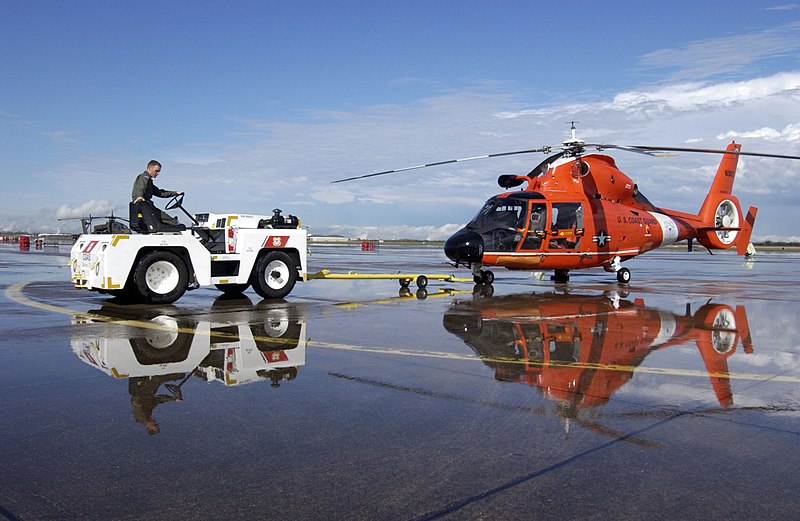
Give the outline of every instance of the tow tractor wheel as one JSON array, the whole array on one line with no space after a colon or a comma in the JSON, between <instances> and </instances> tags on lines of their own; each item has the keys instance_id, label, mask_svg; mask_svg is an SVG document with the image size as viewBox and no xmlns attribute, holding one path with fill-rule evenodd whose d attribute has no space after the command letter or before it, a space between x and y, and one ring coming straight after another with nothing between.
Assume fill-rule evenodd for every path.
<instances>
[{"instance_id":1,"label":"tow tractor wheel","mask_svg":"<svg viewBox=\"0 0 800 521\"><path fill-rule=\"evenodd\" d=\"M140 300L153 304L169 304L180 298L186 290L188 285L188 270L186 264L177 254L167 251L153 251L144 254L137 263L133 275L133 288Z\"/></svg>"},{"instance_id":2,"label":"tow tractor wheel","mask_svg":"<svg viewBox=\"0 0 800 521\"><path fill-rule=\"evenodd\" d=\"M295 285L297 274L294 262L289 255L284 252L278 251L270 251L257 262L251 283L255 291L264 298L282 298L289 294Z\"/></svg>"},{"instance_id":3,"label":"tow tractor wheel","mask_svg":"<svg viewBox=\"0 0 800 521\"><path fill-rule=\"evenodd\" d=\"M226 295L238 295L242 293L247 290L250 285L249 283L239 284L232 283L234 284L215 284L215 287L221 291Z\"/></svg>"},{"instance_id":4,"label":"tow tractor wheel","mask_svg":"<svg viewBox=\"0 0 800 521\"><path fill-rule=\"evenodd\" d=\"M628 284L631 279L631 273L629 269L624 267L619 269L616 273L618 282L624 284Z\"/></svg>"}]
</instances>

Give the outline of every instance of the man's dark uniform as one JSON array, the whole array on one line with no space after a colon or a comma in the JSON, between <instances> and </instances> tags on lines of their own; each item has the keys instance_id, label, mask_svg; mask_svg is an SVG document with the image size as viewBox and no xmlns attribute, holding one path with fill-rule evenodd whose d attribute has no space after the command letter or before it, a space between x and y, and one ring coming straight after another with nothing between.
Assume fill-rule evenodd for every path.
<instances>
[{"instance_id":1,"label":"man's dark uniform","mask_svg":"<svg viewBox=\"0 0 800 521\"><path fill-rule=\"evenodd\" d=\"M177 191L162 190L155 185L152 178L146 171L137 176L133 185L132 194L132 202L138 197L142 197L148 202L152 204L151 200L154 195L163 198L173 197L179 194ZM161 221L167 224L178 224L178 220L166 213L160 210Z\"/></svg>"}]
</instances>

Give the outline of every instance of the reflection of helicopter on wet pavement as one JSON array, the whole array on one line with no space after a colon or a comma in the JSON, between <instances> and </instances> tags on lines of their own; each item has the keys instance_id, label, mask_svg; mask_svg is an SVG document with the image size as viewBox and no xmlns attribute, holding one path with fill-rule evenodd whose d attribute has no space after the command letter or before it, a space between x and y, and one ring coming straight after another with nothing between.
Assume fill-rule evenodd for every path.
<instances>
[{"instance_id":1,"label":"reflection of helicopter on wet pavement","mask_svg":"<svg viewBox=\"0 0 800 521\"><path fill-rule=\"evenodd\" d=\"M171 307L139 308L109 304L87 314L92 318L75 324L72 333L72 349L81 360L115 378L128 379L135 420L146 425L152 421L152 409L160 403L183 400L182 386L193 376L207 382L218 381L229 387L269 379L273 388L296 377L300 366L305 365L306 335L306 311L304 306L280 301L263 301L254 307L247 297L230 300L221 297L207 316L208 320L190 320L183 317ZM157 394L162 384L167 394Z\"/></svg>"},{"instance_id":2,"label":"reflection of helicopter on wet pavement","mask_svg":"<svg viewBox=\"0 0 800 521\"><path fill-rule=\"evenodd\" d=\"M688 305L684 315L647 307L641 299L623 300L616 295L594 296L559 294L519 295L454 303L443 317L444 327L462 340L482 358L487 366L492 367L498 380L525 383L538 388L545 396L556 401L563 416L574 417L578 408L596 407L607 402L612 394L631 379L636 369L650 352L694 341L706 367L716 398L723 407L732 406L733 399L728 372L728 361L740 341L746 354L753 350L744 306L707 303L692 313Z\"/></svg>"}]
</instances>

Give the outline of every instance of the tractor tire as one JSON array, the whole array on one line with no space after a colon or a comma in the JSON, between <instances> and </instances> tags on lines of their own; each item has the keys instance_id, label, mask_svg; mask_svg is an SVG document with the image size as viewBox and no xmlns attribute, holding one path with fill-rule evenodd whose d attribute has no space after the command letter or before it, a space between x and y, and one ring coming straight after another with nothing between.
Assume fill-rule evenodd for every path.
<instances>
[{"instance_id":1,"label":"tractor tire","mask_svg":"<svg viewBox=\"0 0 800 521\"><path fill-rule=\"evenodd\" d=\"M297 278L296 264L289 255L281 251L270 251L259 259L255 266L251 281L253 288L261 297L275 299L284 297L290 293L294 286Z\"/></svg>"},{"instance_id":2,"label":"tractor tire","mask_svg":"<svg viewBox=\"0 0 800 521\"><path fill-rule=\"evenodd\" d=\"M184 261L177 254L167 251L151 251L142 256L135 265L133 275L133 290L140 301L151 304L169 304L179 299L185 292L188 286L188 269Z\"/></svg>"}]
</instances>

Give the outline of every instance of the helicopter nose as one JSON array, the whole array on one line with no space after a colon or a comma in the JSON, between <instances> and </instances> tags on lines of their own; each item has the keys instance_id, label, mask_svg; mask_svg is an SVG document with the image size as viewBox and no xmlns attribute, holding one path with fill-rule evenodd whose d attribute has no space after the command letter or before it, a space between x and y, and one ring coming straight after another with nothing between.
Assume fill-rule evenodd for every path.
<instances>
[{"instance_id":1,"label":"helicopter nose","mask_svg":"<svg viewBox=\"0 0 800 521\"><path fill-rule=\"evenodd\" d=\"M466 229L462 229L450 237L445 243L444 250L447 257L457 263L480 262L482 258L484 245L481 237L478 233Z\"/></svg>"}]
</instances>

